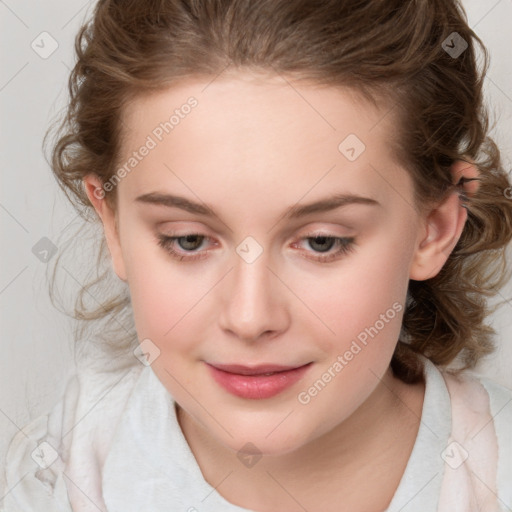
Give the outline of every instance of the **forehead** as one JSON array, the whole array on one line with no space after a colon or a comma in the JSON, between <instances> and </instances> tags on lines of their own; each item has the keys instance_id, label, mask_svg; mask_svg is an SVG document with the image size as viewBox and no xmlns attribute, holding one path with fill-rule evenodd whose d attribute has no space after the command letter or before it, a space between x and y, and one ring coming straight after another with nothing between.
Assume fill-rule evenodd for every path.
<instances>
[{"instance_id":1,"label":"forehead","mask_svg":"<svg viewBox=\"0 0 512 512\"><path fill-rule=\"evenodd\" d=\"M186 124L179 121L180 129L174 132L184 132L188 128L198 136L207 131L210 126L223 127L223 133L232 139L237 134L242 138L247 133L240 133L239 128L258 128L259 141L272 138L278 133L281 140L293 139L298 141L297 135L302 133L303 137L313 141L317 136L324 139L330 135L337 139L348 129L361 136L370 128L375 128L377 124L382 124L381 130L376 130L375 137L386 132L390 140L390 132L382 128L391 120L386 118L389 111L388 105L371 103L353 89L345 87L335 87L300 81L281 75L269 75L237 72L220 77L188 78L167 89L139 95L125 105L122 115L124 132L128 139L142 130L147 131L156 123L167 122L174 112L182 110L190 111L186 106L188 100L193 97L197 105L193 109ZM263 125L267 129L259 130Z\"/></svg>"},{"instance_id":2,"label":"forehead","mask_svg":"<svg viewBox=\"0 0 512 512\"><path fill-rule=\"evenodd\" d=\"M394 119L386 106L376 106L352 90L323 85L300 83L281 76L266 76L251 74L240 74L213 78L199 78L187 80L161 91L137 97L126 106L122 116L124 136L122 150L125 160L150 140L153 147L122 185L132 192L150 192L175 183L178 177L193 185L194 190L213 197L221 182L232 191L238 187L271 201L269 189L286 191L290 199L297 201L306 193L325 192L337 185L338 190L382 197L393 189L391 182L405 178L393 156L390 141Z\"/></svg>"}]
</instances>

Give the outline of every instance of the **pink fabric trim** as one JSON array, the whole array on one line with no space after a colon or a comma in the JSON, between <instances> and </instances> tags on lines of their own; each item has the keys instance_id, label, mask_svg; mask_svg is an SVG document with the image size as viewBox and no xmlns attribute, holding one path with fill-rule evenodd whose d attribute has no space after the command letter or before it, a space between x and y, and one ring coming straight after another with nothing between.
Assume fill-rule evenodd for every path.
<instances>
[{"instance_id":1,"label":"pink fabric trim","mask_svg":"<svg viewBox=\"0 0 512 512\"><path fill-rule=\"evenodd\" d=\"M441 489L438 512L502 512L497 497L496 480L498 453L497 439L493 420L490 411L488 394L481 384L470 374L456 376L447 372L441 372L444 378L451 398L452 408L452 431L448 441L448 445L441 455L445 462L444 476Z\"/></svg>"}]
</instances>

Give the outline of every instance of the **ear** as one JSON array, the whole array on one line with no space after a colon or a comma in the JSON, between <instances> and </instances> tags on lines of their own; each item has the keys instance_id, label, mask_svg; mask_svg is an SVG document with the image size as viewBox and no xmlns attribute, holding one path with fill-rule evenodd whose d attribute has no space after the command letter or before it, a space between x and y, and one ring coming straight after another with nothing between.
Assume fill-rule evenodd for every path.
<instances>
[{"instance_id":1,"label":"ear","mask_svg":"<svg viewBox=\"0 0 512 512\"><path fill-rule=\"evenodd\" d=\"M102 186L102 182L98 176L94 174L89 174L83 178L83 185L89 200L102 221L107 244L112 260L113 267L116 274L122 281L127 281L126 271L121 249L120 241L117 224L117 215L107 203L105 199L105 192Z\"/></svg>"},{"instance_id":2,"label":"ear","mask_svg":"<svg viewBox=\"0 0 512 512\"><path fill-rule=\"evenodd\" d=\"M452 183L458 187L448 194L446 198L432 209L422 221L417 243L418 243L410 268L410 279L417 280L427 280L437 275L455 247L462 233L467 217L467 209L461 202L460 195L467 196L473 196L479 189L479 173L475 165L462 161L457 161L451 166L452 178Z\"/></svg>"}]
</instances>

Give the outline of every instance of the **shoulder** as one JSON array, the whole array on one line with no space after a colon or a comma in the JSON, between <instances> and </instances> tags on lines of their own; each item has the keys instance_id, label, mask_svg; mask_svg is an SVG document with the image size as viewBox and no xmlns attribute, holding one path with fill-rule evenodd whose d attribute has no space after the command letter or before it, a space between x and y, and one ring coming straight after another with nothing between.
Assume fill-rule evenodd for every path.
<instances>
[{"instance_id":1,"label":"shoulder","mask_svg":"<svg viewBox=\"0 0 512 512\"><path fill-rule=\"evenodd\" d=\"M473 372L462 372L458 374L447 371L441 371L449 391L453 416L463 415L467 425L476 425L485 418L496 430L496 434L501 434L505 426L508 435L503 438L503 448L511 449L512 438L510 426L512 421L512 390L483 375Z\"/></svg>"},{"instance_id":2,"label":"shoulder","mask_svg":"<svg viewBox=\"0 0 512 512\"><path fill-rule=\"evenodd\" d=\"M60 441L62 433L62 420L65 416L64 411L70 408L76 400L77 392L77 383L76 378L71 378L66 388L65 397L59 401L47 414L40 415L31 421L15 434L9 443L6 455L4 473L5 491L2 512L11 512L32 511L34 503L38 503L39 509L44 512L50 511L55 504L53 498L60 487L62 493L62 481L58 482L59 475L63 470L63 460L59 454L62 450ZM66 508L61 509L67 512Z\"/></svg>"},{"instance_id":3,"label":"shoulder","mask_svg":"<svg viewBox=\"0 0 512 512\"><path fill-rule=\"evenodd\" d=\"M490 409L496 425L502 426L504 424L508 424L510 427L512 420L512 389L504 386L484 376L474 377L485 389L489 397L490 405Z\"/></svg>"},{"instance_id":4,"label":"shoulder","mask_svg":"<svg viewBox=\"0 0 512 512\"><path fill-rule=\"evenodd\" d=\"M512 445L512 390L480 374L473 372L463 372L458 375L444 370L442 373L450 396L451 407L452 429L448 451L450 455L455 453L456 467L450 465L450 461L446 460L448 473L447 478L455 479L455 474L466 474L465 478L475 495L475 499L482 504L488 500L494 500L498 497L500 502L512 507Z\"/></svg>"},{"instance_id":5,"label":"shoulder","mask_svg":"<svg viewBox=\"0 0 512 512\"><path fill-rule=\"evenodd\" d=\"M109 428L115 420L115 415L123 408L143 365L137 365L127 371L120 373L99 373L92 371L82 371L69 377L60 399L47 414L39 415L16 433L9 443L6 455L3 479L7 493L0 507L0 512L56 511L71 512L64 476L64 472L77 442L81 441L90 434L99 437L102 425L92 425L103 419L110 421ZM92 437L92 445L101 444L101 440L96 443ZM90 446L91 450L97 446Z\"/></svg>"}]
</instances>

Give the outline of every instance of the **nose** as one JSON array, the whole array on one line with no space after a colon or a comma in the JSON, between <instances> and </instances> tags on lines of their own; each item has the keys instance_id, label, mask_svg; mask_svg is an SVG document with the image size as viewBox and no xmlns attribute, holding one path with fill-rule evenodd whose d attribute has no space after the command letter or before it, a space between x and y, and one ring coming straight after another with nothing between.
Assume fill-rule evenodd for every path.
<instances>
[{"instance_id":1,"label":"nose","mask_svg":"<svg viewBox=\"0 0 512 512\"><path fill-rule=\"evenodd\" d=\"M287 306L286 287L269 265L265 250L256 260L250 264L236 254L234 268L226 277L226 281L223 286L220 319L220 327L240 339L249 342L256 341L262 338L272 338L285 331L289 323L289 314Z\"/></svg>"}]
</instances>

